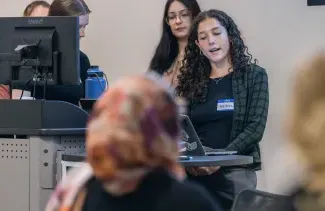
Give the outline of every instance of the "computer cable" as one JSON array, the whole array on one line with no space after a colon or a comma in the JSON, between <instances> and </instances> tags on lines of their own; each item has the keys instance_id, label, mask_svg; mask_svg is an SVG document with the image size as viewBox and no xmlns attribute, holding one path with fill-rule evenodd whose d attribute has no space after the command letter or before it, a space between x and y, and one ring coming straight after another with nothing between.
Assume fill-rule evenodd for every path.
<instances>
[{"instance_id":1,"label":"computer cable","mask_svg":"<svg viewBox=\"0 0 325 211\"><path fill-rule=\"evenodd\" d=\"M103 87L100 81L100 78L97 73L91 73L95 75L98 82L99 83L102 90L102 91L106 91L108 87L108 82L106 74L103 72L103 75L106 81L106 88Z\"/></svg>"},{"instance_id":2,"label":"computer cable","mask_svg":"<svg viewBox=\"0 0 325 211\"><path fill-rule=\"evenodd\" d=\"M33 75L28 81L25 85L22 91L21 95L19 99L21 100L23 96L25 89L27 89L30 84L35 77L37 77L37 73L35 70L35 73Z\"/></svg>"}]
</instances>

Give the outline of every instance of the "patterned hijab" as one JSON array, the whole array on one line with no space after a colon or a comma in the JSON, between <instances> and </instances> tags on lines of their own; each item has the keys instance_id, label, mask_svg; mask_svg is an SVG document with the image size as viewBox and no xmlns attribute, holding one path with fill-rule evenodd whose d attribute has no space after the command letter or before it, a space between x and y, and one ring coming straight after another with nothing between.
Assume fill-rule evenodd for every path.
<instances>
[{"instance_id":1,"label":"patterned hijab","mask_svg":"<svg viewBox=\"0 0 325 211\"><path fill-rule=\"evenodd\" d=\"M158 168L162 168L166 170L178 180L182 180L185 176L183 169L177 162L178 155L179 121L178 117L179 109L173 97L173 90L167 90L168 85L153 75L147 76L141 76L125 77L114 84L109 89L94 106L94 110L89 121L86 139L87 161L78 168L72 170L57 187L46 208L46 211L80 211L86 194L85 183L94 176L101 181L105 190L112 195L118 196L135 191L143 178L151 171Z\"/></svg>"}]
</instances>

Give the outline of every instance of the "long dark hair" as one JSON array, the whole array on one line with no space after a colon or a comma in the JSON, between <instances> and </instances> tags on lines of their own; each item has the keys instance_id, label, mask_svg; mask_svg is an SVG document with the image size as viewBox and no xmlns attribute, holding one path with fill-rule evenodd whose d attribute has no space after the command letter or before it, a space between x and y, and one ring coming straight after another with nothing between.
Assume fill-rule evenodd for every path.
<instances>
[{"instance_id":1,"label":"long dark hair","mask_svg":"<svg viewBox=\"0 0 325 211\"><path fill-rule=\"evenodd\" d=\"M50 4L48 2L44 1L34 1L32 2L28 5L26 7L23 13L23 16L27 16L26 17L30 16L33 11L36 7L43 6L41 7L49 8L50 6Z\"/></svg>"},{"instance_id":2,"label":"long dark hair","mask_svg":"<svg viewBox=\"0 0 325 211\"><path fill-rule=\"evenodd\" d=\"M185 55L178 79L178 85L176 88L176 94L185 98L191 103L195 102L200 103L205 102L208 90L208 84L211 71L211 63L204 55L200 54L200 50L194 41L198 40L198 26L204 19L211 18L217 19L220 23L227 31L230 44L230 63L232 66L234 72L239 71L247 71L251 68L252 60L252 55L248 52L248 48L244 43L239 30L233 19L224 12L219 10L209 10L201 13L196 17L193 23L188 42L188 44L185 50Z\"/></svg>"},{"instance_id":3,"label":"long dark hair","mask_svg":"<svg viewBox=\"0 0 325 211\"><path fill-rule=\"evenodd\" d=\"M165 5L164 13L162 23L162 34L154 55L150 63L149 69L158 72L156 73L163 74L167 70L168 70L176 58L178 54L179 49L178 48L178 43L176 37L173 35L169 25L168 25L166 21L168 12L170 6L175 0L168 0ZM195 0L177 0L185 5L190 12L193 19L201 12L198 2Z\"/></svg>"},{"instance_id":4,"label":"long dark hair","mask_svg":"<svg viewBox=\"0 0 325 211\"><path fill-rule=\"evenodd\" d=\"M84 0L54 0L50 6L49 11L49 16L77 16L86 15L90 13L92 13L91 12Z\"/></svg>"}]
</instances>

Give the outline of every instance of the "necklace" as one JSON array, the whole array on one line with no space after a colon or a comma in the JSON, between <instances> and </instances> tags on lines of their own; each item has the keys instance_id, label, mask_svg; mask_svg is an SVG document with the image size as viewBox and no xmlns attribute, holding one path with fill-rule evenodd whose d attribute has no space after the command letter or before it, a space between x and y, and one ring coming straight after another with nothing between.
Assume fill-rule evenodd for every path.
<instances>
[{"instance_id":1,"label":"necklace","mask_svg":"<svg viewBox=\"0 0 325 211\"><path fill-rule=\"evenodd\" d=\"M175 63L173 68L172 69L172 75L173 73L171 81L171 86L175 87L173 86L175 86L177 82L176 79L177 81L177 76L179 75L180 63L179 61L175 61L177 62Z\"/></svg>"},{"instance_id":2,"label":"necklace","mask_svg":"<svg viewBox=\"0 0 325 211\"><path fill-rule=\"evenodd\" d=\"M217 85L226 75L224 75L224 76L216 80L217 79L211 78Z\"/></svg>"},{"instance_id":3,"label":"necklace","mask_svg":"<svg viewBox=\"0 0 325 211\"><path fill-rule=\"evenodd\" d=\"M178 74L179 76L179 71L182 65L183 56L181 53L176 59L172 65L172 67L170 69L170 74L172 74L171 81L171 85L172 87L176 87L178 81L177 80Z\"/></svg>"}]
</instances>

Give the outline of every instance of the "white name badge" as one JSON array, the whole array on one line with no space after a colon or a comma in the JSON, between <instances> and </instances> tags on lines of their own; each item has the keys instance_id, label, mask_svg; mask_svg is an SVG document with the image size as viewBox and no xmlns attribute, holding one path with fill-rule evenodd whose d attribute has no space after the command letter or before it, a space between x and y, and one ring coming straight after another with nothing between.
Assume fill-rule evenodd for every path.
<instances>
[{"instance_id":1,"label":"white name badge","mask_svg":"<svg viewBox=\"0 0 325 211\"><path fill-rule=\"evenodd\" d=\"M233 111L234 109L234 100L232 99L221 99L223 100L218 100L217 103L217 111Z\"/></svg>"}]
</instances>

